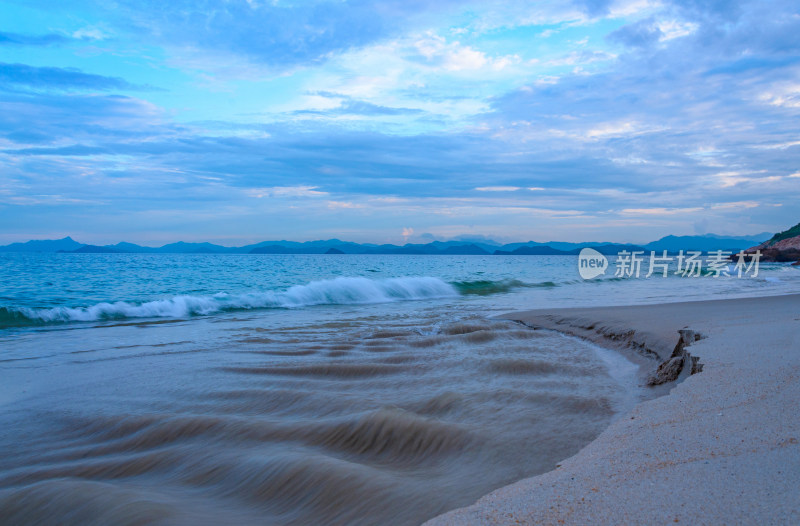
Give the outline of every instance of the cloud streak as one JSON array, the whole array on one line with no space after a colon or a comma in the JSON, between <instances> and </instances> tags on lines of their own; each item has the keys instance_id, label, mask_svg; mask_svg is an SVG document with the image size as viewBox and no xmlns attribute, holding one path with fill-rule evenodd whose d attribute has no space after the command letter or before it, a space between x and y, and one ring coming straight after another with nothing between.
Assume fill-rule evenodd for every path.
<instances>
[{"instance_id":1,"label":"cloud streak","mask_svg":"<svg viewBox=\"0 0 800 526\"><path fill-rule=\"evenodd\" d=\"M16 63L0 63L0 89L8 89L59 90L126 91L135 91L152 88L145 86L138 86L130 83L121 78L85 73L76 68L37 67Z\"/></svg>"},{"instance_id":2,"label":"cloud streak","mask_svg":"<svg viewBox=\"0 0 800 526\"><path fill-rule=\"evenodd\" d=\"M4 32L0 31L0 46L43 46L60 45L68 43L71 39L63 35L55 33L51 33L38 35L28 35L9 32Z\"/></svg>"}]
</instances>

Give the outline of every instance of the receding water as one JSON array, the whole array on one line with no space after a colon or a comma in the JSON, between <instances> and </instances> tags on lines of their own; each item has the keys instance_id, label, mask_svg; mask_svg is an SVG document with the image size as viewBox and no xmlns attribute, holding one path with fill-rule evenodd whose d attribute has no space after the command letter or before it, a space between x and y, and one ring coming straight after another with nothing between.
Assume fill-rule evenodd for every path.
<instances>
[{"instance_id":1,"label":"receding water","mask_svg":"<svg viewBox=\"0 0 800 526\"><path fill-rule=\"evenodd\" d=\"M580 305L641 303L794 292L800 290L800 272L787 266L768 266L757 279L680 278L581 282L574 257L388 256L275 256L2 254L0 266L0 523L91 524L417 524L444 511L471 503L492 489L548 470L583 447L641 395L634 366L616 354L575 339L490 318L513 309Z\"/></svg>"}]
</instances>

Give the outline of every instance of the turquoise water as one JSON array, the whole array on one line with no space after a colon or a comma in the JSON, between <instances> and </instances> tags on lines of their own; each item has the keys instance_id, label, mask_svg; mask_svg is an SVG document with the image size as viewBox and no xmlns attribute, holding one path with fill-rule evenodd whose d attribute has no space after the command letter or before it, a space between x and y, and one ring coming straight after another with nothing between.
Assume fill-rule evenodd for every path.
<instances>
[{"instance_id":1,"label":"turquoise water","mask_svg":"<svg viewBox=\"0 0 800 526\"><path fill-rule=\"evenodd\" d=\"M406 300L449 300L454 304L473 303L504 309L561 306L639 303L786 293L800 289L800 271L786 265L762 265L759 277L683 278L613 279L612 275L591 281L582 281L577 272L577 258L563 256L507 257L488 256L284 255L255 256L246 255L22 254L0 254L0 328L58 323L133 318L181 318L241 310L292 309L322 305L380 304ZM502 295L489 301L477 297Z\"/></svg>"},{"instance_id":2,"label":"turquoise water","mask_svg":"<svg viewBox=\"0 0 800 526\"><path fill-rule=\"evenodd\" d=\"M178 317L224 311L269 308L295 308L323 304L383 303L400 300L419 300L508 291L517 286L525 286L524 279L536 279L536 275L564 274L557 260L544 261L548 269L532 268L529 260L515 258L501 259L466 257L364 256L274 255L270 256L230 255L75 255L11 254L0 256L0 276L5 284L0 303L5 310L8 325L14 326L14 317L18 322L77 321L132 317ZM117 308L97 309L99 304L115 304ZM552 282L540 283L533 281L530 285L551 286ZM96 313L65 309L94 309Z\"/></svg>"},{"instance_id":3,"label":"turquoise water","mask_svg":"<svg viewBox=\"0 0 800 526\"><path fill-rule=\"evenodd\" d=\"M757 278L670 278L580 280L576 258L561 256L475 256L0 254L0 524L417 524L444 511L468 504L495 488L549 470L592 440L615 418L648 394L639 384L639 369L622 357L579 340L492 319L493 315L518 309L648 303L800 292L800 268L766 264Z\"/></svg>"}]
</instances>

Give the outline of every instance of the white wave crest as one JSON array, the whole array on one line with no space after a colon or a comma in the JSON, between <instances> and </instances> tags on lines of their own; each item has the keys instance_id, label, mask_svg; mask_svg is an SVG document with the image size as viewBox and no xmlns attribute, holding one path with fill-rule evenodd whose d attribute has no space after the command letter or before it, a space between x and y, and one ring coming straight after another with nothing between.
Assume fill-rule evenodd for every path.
<instances>
[{"instance_id":1,"label":"white wave crest","mask_svg":"<svg viewBox=\"0 0 800 526\"><path fill-rule=\"evenodd\" d=\"M383 303L406 300L417 300L459 296L458 291L451 285L435 277L409 277L374 280L358 277L341 277L336 279L311 282L305 285L294 286L284 291L255 292L235 295L221 293L210 296L180 296L138 304L128 302L100 303L87 307L58 307L43 309L22 308L18 309L26 318L48 322L79 321L93 321L105 319L162 317L181 318L193 315L206 315L224 311L269 308L296 308L317 305L358 304Z\"/></svg>"}]
</instances>

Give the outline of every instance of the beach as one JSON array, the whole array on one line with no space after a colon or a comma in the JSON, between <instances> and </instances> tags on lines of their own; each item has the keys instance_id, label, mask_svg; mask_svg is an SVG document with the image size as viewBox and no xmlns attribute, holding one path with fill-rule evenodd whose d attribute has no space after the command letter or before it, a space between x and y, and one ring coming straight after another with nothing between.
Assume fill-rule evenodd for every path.
<instances>
[{"instance_id":1,"label":"beach","mask_svg":"<svg viewBox=\"0 0 800 526\"><path fill-rule=\"evenodd\" d=\"M512 313L504 316L535 328L555 330L585 338L631 355L656 353L661 360L668 360L680 338L678 331L686 328L701 336L685 349L702 364L702 371L690 376L685 371L667 394L641 403L612 423L596 440L546 474L523 480L490 493L471 506L455 510L427 522L429 526L475 524L797 524L800 520L800 417L797 413L800 387L800 294L782 296L675 303L641 306L546 309Z\"/></svg>"},{"instance_id":2,"label":"beach","mask_svg":"<svg viewBox=\"0 0 800 526\"><path fill-rule=\"evenodd\" d=\"M800 1L555 0L483 1L292 0L0 1L0 493L0 526L388 526L518 524L800 524L800 37Z\"/></svg>"},{"instance_id":3,"label":"beach","mask_svg":"<svg viewBox=\"0 0 800 526\"><path fill-rule=\"evenodd\" d=\"M639 400L635 366L619 354L556 332L533 331L510 320L491 319L517 305L546 304L581 296L584 285L575 281L574 260L557 257L540 259L461 256L305 256L84 254L26 255L0 255L8 287L0 347L0 524L225 524L419 524L449 510L465 506L498 487L553 469L559 460L574 455ZM741 282L743 291L796 285L795 274L774 270L793 282ZM612 280L585 285L595 291L633 290L636 284ZM536 451L519 460L518 450Z\"/></svg>"},{"instance_id":4,"label":"beach","mask_svg":"<svg viewBox=\"0 0 800 526\"><path fill-rule=\"evenodd\" d=\"M617 522L625 502L675 519L663 496L736 510L722 499L709 497L695 465L722 462L738 477L736 460L722 455L762 447L790 453L797 434L788 424L797 394L781 390L791 376L792 328L797 324L800 271L784 264L766 265L755 278L576 279L576 260L559 256L428 256L12 254L0 256L0 276L8 284L0 321L0 524L238 524L416 525L472 504L493 491L517 491L518 500L498 500L482 513L460 512L451 521L483 523L495 509L523 522L549 521L529 514L528 504L541 511L534 494L565 514L576 500L608 498L607 522ZM787 517L789 463L760 460L770 484L758 484L743 501L770 507L776 517ZM658 463L673 463L692 472L650 482L644 474ZM753 421L727 409L757 395ZM553 493L531 491L526 482L561 477L563 486L548 483ZM651 373L673 354L682 329L684 344L651 388ZM759 442L732 424L768 431ZM681 521L710 516L689 510ZM727 299L721 302L675 303L706 298ZM726 479L718 491L735 498ZM564 518L582 524L584 515Z\"/></svg>"}]
</instances>

